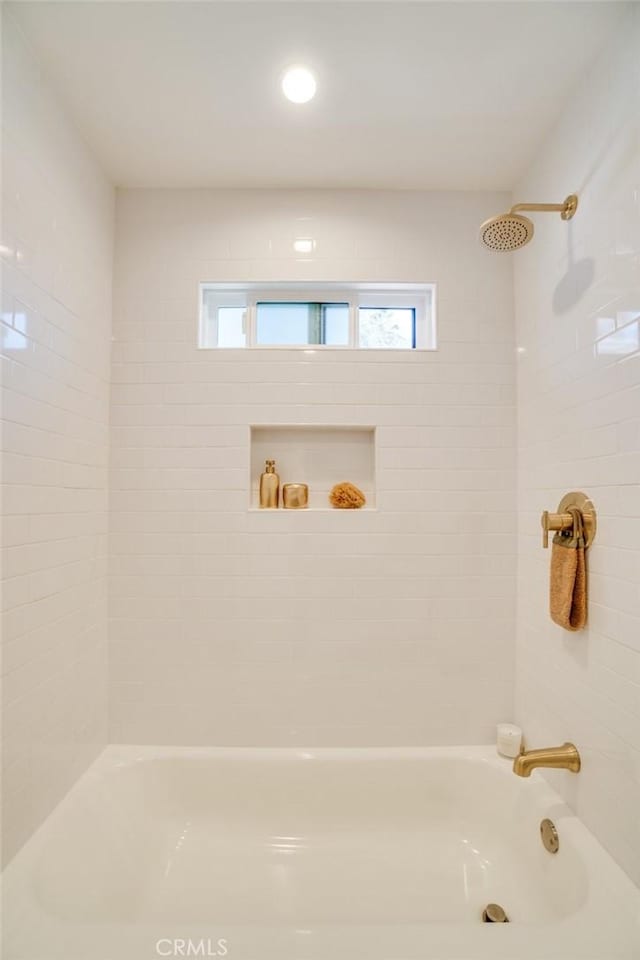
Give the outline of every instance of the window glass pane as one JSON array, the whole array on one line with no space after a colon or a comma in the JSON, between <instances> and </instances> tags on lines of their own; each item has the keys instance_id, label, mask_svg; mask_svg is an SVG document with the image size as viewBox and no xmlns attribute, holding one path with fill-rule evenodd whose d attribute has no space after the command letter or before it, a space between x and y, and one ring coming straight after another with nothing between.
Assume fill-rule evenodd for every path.
<instances>
[{"instance_id":1,"label":"window glass pane","mask_svg":"<svg viewBox=\"0 0 640 960\"><path fill-rule=\"evenodd\" d=\"M411 349L415 347L415 308L393 308L359 307L359 346L364 348Z\"/></svg>"},{"instance_id":2,"label":"window glass pane","mask_svg":"<svg viewBox=\"0 0 640 960\"><path fill-rule=\"evenodd\" d=\"M287 302L259 302L256 306L256 344L261 345L331 345L335 346L348 345L349 339L349 309L347 303Z\"/></svg>"},{"instance_id":3,"label":"window glass pane","mask_svg":"<svg viewBox=\"0 0 640 960\"><path fill-rule=\"evenodd\" d=\"M246 294L234 291L226 291L204 288L202 298L202 318L200 328L200 346L209 348L246 347Z\"/></svg>"},{"instance_id":4,"label":"window glass pane","mask_svg":"<svg viewBox=\"0 0 640 960\"><path fill-rule=\"evenodd\" d=\"M349 305L345 303L335 303L333 304L324 304L324 343L327 345L338 346L347 346L349 342Z\"/></svg>"},{"instance_id":5,"label":"window glass pane","mask_svg":"<svg viewBox=\"0 0 640 960\"><path fill-rule=\"evenodd\" d=\"M245 307L219 307L217 313L218 319L217 346L223 348L244 347L246 343L245 320Z\"/></svg>"}]
</instances>

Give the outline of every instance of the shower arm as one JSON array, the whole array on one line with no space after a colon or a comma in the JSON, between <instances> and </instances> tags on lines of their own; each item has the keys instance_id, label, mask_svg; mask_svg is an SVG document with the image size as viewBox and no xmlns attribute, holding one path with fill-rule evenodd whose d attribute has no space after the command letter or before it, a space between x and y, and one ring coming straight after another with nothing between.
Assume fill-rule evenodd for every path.
<instances>
[{"instance_id":1,"label":"shower arm","mask_svg":"<svg viewBox=\"0 0 640 960\"><path fill-rule=\"evenodd\" d=\"M563 203L550 204L544 203L519 203L511 207L510 214L518 213L519 211L536 212L560 212L562 219L567 220L572 218L576 211L577 205L577 196L569 195Z\"/></svg>"},{"instance_id":2,"label":"shower arm","mask_svg":"<svg viewBox=\"0 0 640 960\"><path fill-rule=\"evenodd\" d=\"M543 211L547 212L554 211L561 211L565 208L564 204L527 203L519 203L510 208L510 213L515 213L519 211Z\"/></svg>"}]
</instances>

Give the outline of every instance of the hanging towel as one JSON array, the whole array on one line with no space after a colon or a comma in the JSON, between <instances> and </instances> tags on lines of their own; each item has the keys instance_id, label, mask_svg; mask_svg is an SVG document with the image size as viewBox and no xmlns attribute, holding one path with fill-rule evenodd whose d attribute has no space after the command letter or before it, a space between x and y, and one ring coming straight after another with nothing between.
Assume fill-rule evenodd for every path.
<instances>
[{"instance_id":1,"label":"hanging towel","mask_svg":"<svg viewBox=\"0 0 640 960\"><path fill-rule=\"evenodd\" d=\"M587 601L585 544L582 513L576 508L570 508L566 511L573 516L573 526L571 531L561 531L554 536L552 546L550 577L550 613L553 621L567 630L576 631L584 628L587 618Z\"/></svg>"}]
</instances>

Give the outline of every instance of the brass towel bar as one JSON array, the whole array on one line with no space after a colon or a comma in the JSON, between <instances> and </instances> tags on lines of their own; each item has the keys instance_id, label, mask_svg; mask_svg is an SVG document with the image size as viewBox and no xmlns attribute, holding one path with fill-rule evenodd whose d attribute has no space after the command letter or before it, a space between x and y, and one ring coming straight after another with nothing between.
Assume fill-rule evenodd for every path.
<instances>
[{"instance_id":1,"label":"brass towel bar","mask_svg":"<svg viewBox=\"0 0 640 960\"><path fill-rule=\"evenodd\" d=\"M589 547L595 536L597 521L596 511L592 500L583 493L578 491L572 491L564 496L558 505L557 512L553 513L545 510L541 517L541 524L543 532L543 547L548 549L549 531L558 531L571 530L573 523L573 518L568 508L577 508L582 514L585 537L585 546Z\"/></svg>"}]
</instances>

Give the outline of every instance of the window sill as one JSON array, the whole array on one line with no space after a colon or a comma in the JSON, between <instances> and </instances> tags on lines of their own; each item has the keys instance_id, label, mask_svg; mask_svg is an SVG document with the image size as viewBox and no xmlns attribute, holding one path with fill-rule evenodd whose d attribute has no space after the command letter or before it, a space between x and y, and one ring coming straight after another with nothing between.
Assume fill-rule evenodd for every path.
<instances>
[{"instance_id":1,"label":"window sill","mask_svg":"<svg viewBox=\"0 0 640 960\"><path fill-rule=\"evenodd\" d=\"M284 351L301 352L309 354L322 353L356 353L360 355L374 355L379 354L404 356L427 353L434 353L438 352L438 347L422 347L408 348L376 347L367 348L347 345L343 346L313 345L256 345L240 347L221 347L199 345L196 349L206 352L213 352L223 354L240 353L244 354L256 352Z\"/></svg>"}]
</instances>

